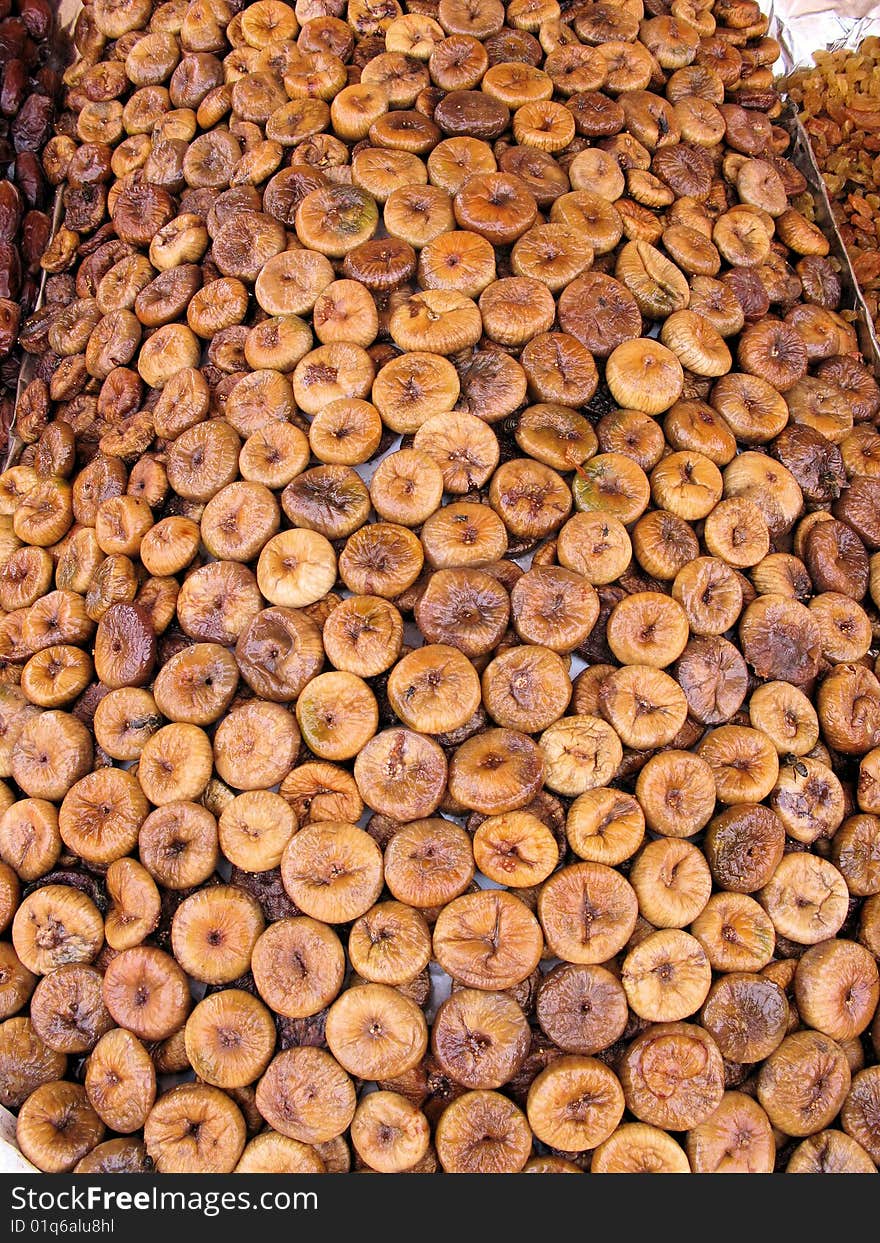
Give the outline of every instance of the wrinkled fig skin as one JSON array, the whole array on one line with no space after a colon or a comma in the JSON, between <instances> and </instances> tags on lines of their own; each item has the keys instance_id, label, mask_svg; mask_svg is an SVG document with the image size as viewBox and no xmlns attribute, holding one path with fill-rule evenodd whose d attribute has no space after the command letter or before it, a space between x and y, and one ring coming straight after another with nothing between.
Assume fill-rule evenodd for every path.
<instances>
[{"instance_id":1,"label":"wrinkled fig skin","mask_svg":"<svg viewBox=\"0 0 880 1243\"><path fill-rule=\"evenodd\" d=\"M18 460L0 475L0 1103L15 1112L19 1149L40 1171L193 1173L873 1172L880 1107L880 389L859 354L839 275L791 152L771 71L779 49L755 0L561 4L554 0L85 0L62 82L41 49L53 25L49 0L0 1L0 266L0 386L14 379L13 337L32 361L17 412ZM47 211L57 187L61 217L50 239Z\"/></svg>"}]
</instances>

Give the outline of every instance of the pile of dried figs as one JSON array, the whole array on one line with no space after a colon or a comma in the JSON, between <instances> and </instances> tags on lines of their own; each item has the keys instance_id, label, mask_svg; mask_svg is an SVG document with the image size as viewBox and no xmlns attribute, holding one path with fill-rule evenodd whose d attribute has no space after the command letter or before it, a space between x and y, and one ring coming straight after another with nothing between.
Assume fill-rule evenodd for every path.
<instances>
[{"instance_id":1,"label":"pile of dried figs","mask_svg":"<svg viewBox=\"0 0 880 1243\"><path fill-rule=\"evenodd\" d=\"M45 257L46 301L20 333L35 369L18 411L19 458L0 478L0 1095L15 1110L20 1150L42 1171L875 1172L880 1156L880 680L880 389L861 360L828 241L812 223L769 70L779 50L755 1L363 0L91 0L78 22L63 111L41 160L64 205Z\"/></svg>"}]
</instances>

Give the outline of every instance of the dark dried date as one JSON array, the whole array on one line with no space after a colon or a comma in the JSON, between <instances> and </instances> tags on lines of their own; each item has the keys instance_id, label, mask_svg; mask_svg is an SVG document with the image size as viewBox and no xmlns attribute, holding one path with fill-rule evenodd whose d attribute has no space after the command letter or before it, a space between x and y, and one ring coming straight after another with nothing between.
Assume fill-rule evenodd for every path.
<instances>
[{"instance_id":1,"label":"dark dried date","mask_svg":"<svg viewBox=\"0 0 880 1243\"><path fill-rule=\"evenodd\" d=\"M27 29L19 17L8 17L0 22L0 61L7 62L12 59L23 57L27 40Z\"/></svg>"},{"instance_id":2,"label":"dark dried date","mask_svg":"<svg viewBox=\"0 0 880 1243\"><path fill-rule=\"evenodd\" d=\"M7 242L12 242L15 238L21 223L22 209L21 196L11 181L0 181L0 241Z\"/></svg>"},{"instance_id":3,"label":"dark dried date","mask_svg":"<svg viewBox=\"0 0 880 1243\"><path fill-rule=\"evenodd\" d=\"M2 72L2 85L0 85L0 111L5 116L13 118L23 103L27 89L27 69L20 57L8 60Z\"/></svg>"},{"instance_id":4,"label":"dark dried date","mask_svg":"<svg viewBox=\"0 0 880 1243\"><path fill-rule=\"evenodd\" d=\"M22 21L32 39L40 41L48 39L52 32L54 21L54 15L52 6L48 0L19 0L19 10Z\"/></svg>"},{"instance_id":5,"label":"dark dried date","mask_svg":"<svg viewBox=\"0 0 880 1243\"><path fill-rule=\"evenodd\" d=\"M51 220L45 212L31 209L26 215L22 223L21 236L21 254L25 270L32 274L38 272L40 259L48 243L51 233Z\"/></svg>"},{"instance_id":6,"label":"dark dried date","mask_svg":"<svg viewBox=\"0 0 880 1243\"><path fill-rule=\"evenodd\" d=\"M17 251L11 242L4 241L0 243L0 297L10 299L18 299L21 287L21 262Z\"/></svg>"},{"instance_id":7,"label":"dark dried date","mask_svg":"<svg viewBox=\"0 0 880 1243\"><path fill-rule=\"evenodd\" d=\"M0 297L0 357L5 357L12 349L18 329L20 317L20 308L17 302L5 297Z\"/></svg>"},{"instance_id":8,"label":"dark dried date","mask_svg":"<svg viewBox=\"0 0 880 1243\"><path fill-rule=\"evenodd\" d=\"M61 92L63 72L70 59L70 38L57 29L55 0L0 0L0 403L3 415L0 431L0 465L4 464L22 353L40 354L38 369L47 371L46 380L51 378L57 358L47 357L48 341L46 334L52 311L31 315L38 299L42 275L40 264L51 238L50 198L39 154L51 134L56 102ZM89 203L90 217L99 225L106 205L102 200L100 213ZM63 302L56 292L55 302Z\"/></svg>"},{"instance_id":9,"label":"dark dried date","mask_svg":"<svg viewBox=\"0 0 880 1243\"><path fill-rule=\"evenodd\" d=\"M51 127L52 101L44 95L34 94L25 99L12 124L13 143L17 152L29 151L36 152L43 146L49 135Z\"/></svg>"},{"instance_id":10,"label":"dark dried date","mask_svg":"<svg viewBox=\"0 0 880 1243\"><path fill-rule=\"evenodd\" d=\"M22 150L16 157L14 174L16 184L28 208L43 209L46 205L46 182L39 159L32 150Z\"/></svg>"}]
</instances>

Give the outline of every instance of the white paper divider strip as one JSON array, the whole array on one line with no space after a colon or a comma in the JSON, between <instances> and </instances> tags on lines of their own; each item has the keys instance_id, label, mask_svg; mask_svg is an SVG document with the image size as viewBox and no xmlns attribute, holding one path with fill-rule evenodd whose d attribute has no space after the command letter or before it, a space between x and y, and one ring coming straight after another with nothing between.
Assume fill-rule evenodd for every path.
<instances>
[{"instance_id":1,"label":"white paper divider strip","mask_svg":"<svg viewBox=\"0 0 880 1243\"><path fill-rule=\"evenodd\" d=\"M16 1120L13 1114L0 1105L0 1173L9 1174L21 1173L30 1175L41 1173L22 1154L16 1145Z\"/></svg>"}]
</instances>

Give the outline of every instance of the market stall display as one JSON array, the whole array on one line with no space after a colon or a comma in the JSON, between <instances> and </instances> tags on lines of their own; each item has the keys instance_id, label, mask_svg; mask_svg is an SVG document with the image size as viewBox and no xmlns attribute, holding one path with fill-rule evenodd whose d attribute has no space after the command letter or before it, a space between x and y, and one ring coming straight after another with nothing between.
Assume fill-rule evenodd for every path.
<instances>
[{"instance_id":1,"label":"market stall display","mask_svg":"<svg viewBox=\"0 0 880 1243\"><path fill-rule=\"evenodd\" d=\"M19 338L30 359L17 408L14 463L0 479L0 1103L18 1111L17 1145L40 1170L492 1172L874 1170L879 1156L880 686L874 667L880 598L880 389L861 355L847 271L818 220L824 204L800 166L772 70L780 48L754 0L561 6L553 0L350 1L94 0L77 21L63 109L40 158L58 197L58 225L42 256L43 300Z\"/></svg>"}]
</instances>

